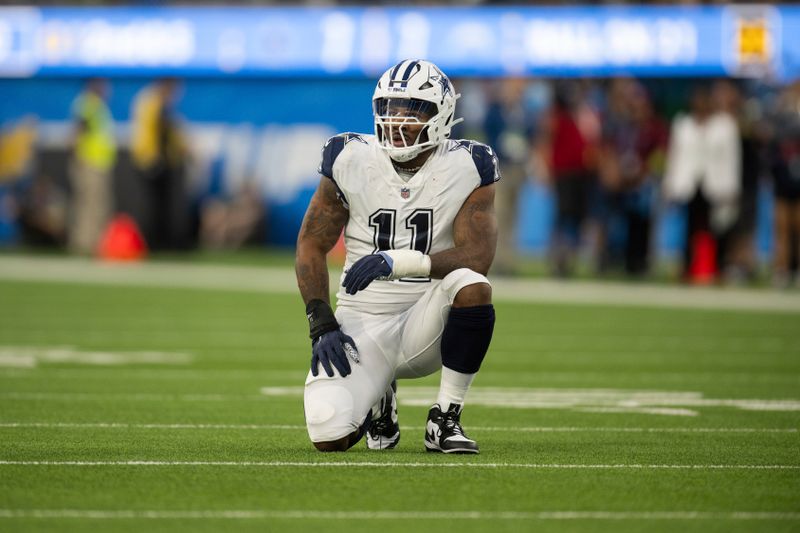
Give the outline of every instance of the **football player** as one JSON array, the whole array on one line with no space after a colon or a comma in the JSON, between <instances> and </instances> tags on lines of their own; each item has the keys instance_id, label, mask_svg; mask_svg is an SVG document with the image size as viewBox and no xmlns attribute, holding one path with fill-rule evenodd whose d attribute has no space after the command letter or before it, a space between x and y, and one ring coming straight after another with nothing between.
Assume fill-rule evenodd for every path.
<instances>
[{"instance_id":1,"label":"football player","mask_svg":"<svg viewBox=\"0 0 800 533\"><path fill-rule=\"evenodd\" d=\"M460 421L465 397L490 345L495 319L491 287L486 277L494 256L497 230L493 202L499 173L497 159L490 147L470 140L449 140L451 128L463 119L455 119L455 105L459 96L445 74L428 60L405 60L387 70L380 78L373 95L374 135L346 133L331 137L324 146L319 172L323 176L306 212L297 242L296 275L307 313L312 343L311 368L305 383L304 406L309 437L319 451L345 451L365 436L369 449L392 449L401 438L397 416L396 379L424 377L442 368L440 392L428 415L424 444L428 451L478 454L478 444L464 433ZM343 228L346 251L345 269L339 284L335 315L329 303L329 278L325 256L337 242Z\"/></svg>"}]
</instances>

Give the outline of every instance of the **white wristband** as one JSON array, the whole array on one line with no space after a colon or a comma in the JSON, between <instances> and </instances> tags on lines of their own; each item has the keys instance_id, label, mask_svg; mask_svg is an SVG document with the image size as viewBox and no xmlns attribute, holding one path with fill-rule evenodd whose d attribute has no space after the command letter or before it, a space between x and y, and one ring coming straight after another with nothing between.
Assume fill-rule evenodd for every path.
<instances>
[{"instance_id":1,"label":"white wristband","mask_svg":"<svg viewBox=\"0 0 800 533\"><path fill-rule=\"evenodd\" d=\"M387 250L382 252L391 258L393 262L390 279L397 279L405 277L429 277L431 268L431 260L429 256L415 250Z\"/></svg>"}]
</instances>

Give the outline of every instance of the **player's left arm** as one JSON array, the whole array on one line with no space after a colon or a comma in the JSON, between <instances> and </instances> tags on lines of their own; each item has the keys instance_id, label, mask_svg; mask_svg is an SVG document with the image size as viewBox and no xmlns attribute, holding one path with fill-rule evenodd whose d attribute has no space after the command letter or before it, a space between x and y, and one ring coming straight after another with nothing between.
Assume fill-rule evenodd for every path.
<instances>
[{"instance_id":1,"label":"player's left arm","mask_svg":"<svg viewBox=\"0 0 800 533\"><path fill-rule=\"evenodd\" d=\"M495 254L497 238L497 223L494 207L495 185L491 184L474 190L466 200L459 211L453 223L453 231L454 247L431 255L430 259L431 263L430 277L438 279L444 278L449 273L460 268L468 268L476 272L486 275L492 263Z\"/></svg>"}]
</instances>

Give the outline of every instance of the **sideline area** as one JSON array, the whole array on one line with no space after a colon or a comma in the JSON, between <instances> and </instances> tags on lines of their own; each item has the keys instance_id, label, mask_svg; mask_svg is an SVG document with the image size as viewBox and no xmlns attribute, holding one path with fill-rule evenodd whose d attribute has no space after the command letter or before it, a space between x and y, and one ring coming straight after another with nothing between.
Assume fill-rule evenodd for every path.
<instances>
[{"instance_id":1,"label":"sideline area","mask_svg":"<svg viewBox=\"0 0 800 533\"><path fill-rule=\"evenodd\" d=\"M201 264L173 261L154 261L138 263L106 263L84 258L31 256L6 254L0 256L0 280L15 281L57 282L242 291L297 293L295 274L291 268L270 266L241 266ZM517 278L491 278L494 296L496 300L608 305L731 310L800 312L800 292L761 288L693 287L686 286L596 281ZM338 277L339 272L332 271L332 281Z\"/></svg>"}]
</instances>

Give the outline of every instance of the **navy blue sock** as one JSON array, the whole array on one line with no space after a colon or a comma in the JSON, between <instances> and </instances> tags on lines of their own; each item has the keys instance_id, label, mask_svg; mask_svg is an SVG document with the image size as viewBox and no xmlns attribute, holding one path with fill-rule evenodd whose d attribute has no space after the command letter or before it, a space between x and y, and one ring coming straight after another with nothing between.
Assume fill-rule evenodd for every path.
<instances>
[{"instance_id":1,"label":"navy blue sock","mask_svg":"<svg viewBox=\"0 0 800 533\"><path fill-rule=\"evenodd\" d=\"M495 320L495 312L492 304L469 307L451 308L448 320L442 335L441 348L443 366L460 373L471 374L478 372L489 346L492 337Z\"/></svg>"}]
</instances>

